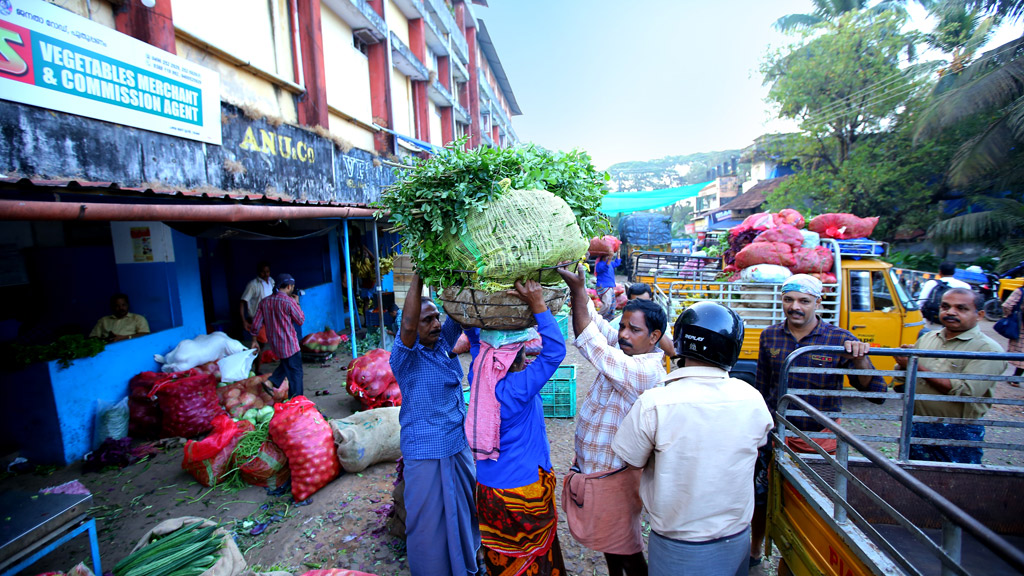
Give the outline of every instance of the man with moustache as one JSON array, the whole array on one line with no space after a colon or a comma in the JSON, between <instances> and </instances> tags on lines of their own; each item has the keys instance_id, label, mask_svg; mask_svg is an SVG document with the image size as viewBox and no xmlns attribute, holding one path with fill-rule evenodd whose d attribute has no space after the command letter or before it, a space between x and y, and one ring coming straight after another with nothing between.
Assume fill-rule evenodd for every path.
<instances>
[{"instance_id":1,"label":"man with moustache","mask_svg":"<svg viewBox=\"0 0 1024 576\"><path fill-rule=\"evenodd\" d=\"M562 502L572 536L584 546L604 553L610 576L647 575L648 569L643 553L640 519L642 504L639 494L640 470L628 466L612 449L612 441L627 413L643 392L658 385L665 378L664 353L658 345L666 329L667 319L664 309L650 300L636 299L626 304L617 330L597 313L586 294L583 272L573 273L564 268L557 269L570 288L575 343L581 354L594 365L598 374L579 410L575 438L575 462L563 485Z\"/></svg>"},{"instance_id":2,"label":"man with moustache","mask_svg":"<svg viewBox=\"0 0 1024 576\"><path fill-rule=\"evenodd\" d=\"M404 303L400 331L391 351L390 366L402 393L400 442L404 466L404 503L406 510L406 539L411 575L416 576L463 576L483 573L476 561L481 539L474 501L476 483L474 462L464 429L466 410L462 390L463 369L452 348L464 329L449 316L442 327L438 308L433 302L422 298L423 282L417 273L413 279Z\"/></svg>"},{"instance_id":3,"label":"man with moustache","mask_svg":"<svg viewBox=\"0 0 1024 576\"><path fill-rule=\"evenodd\" d=\"M984 297L967 289L953 288L943 294L939 311L939 318L943 328L922 334L915 345L915 349L1002 354L1002 347L981 331L977 324L983 316ZM980 358L970 360L942 358L920 358L916 393L955 396L992 397L996 382L992 380L971 380L927 377L928 372L999 375L1007 369L1006 361ZM957 446L939 446L911 444L909 457L913 460L981 464L983 449L979 447ZM980 424L913 422L912 436L921 438L984 441L985 427ZM914 415L923 416L968 419L982 419L991 408L991 404L932 401L917 400L915 405ZM900 369L906 369L907 357L894 357ZM904 379L897 376L893 384L902 384Z\"/></svg>"},{"instance_id":4,"label":"man with moustache","mask_svg":"<svg viewBox=\"0 0 1024 576\"><path fill-rule=\"evenodd\" d=\"M822 284L816 277L798 273L786 280L782 288L782 305L786 320L763 329L760 336L756 380L756 386L764 398L769 410L776 411L779 398L779 380L785 359L797 348L816 345L843 346L846 351L842 354L828 353L804 354L794 362L793 367L810 367L822 369L848 368L870 370L874 368L867 355L871 345L860 341L850 332L823 321L816 313L821 304ZM790 375L786 389L842 390L843 376L835 374L804 373ZM751 566L760 562L767 500L766 486L759 486L752 527ZM848 381L855 389L865 392L886 392L886 385L880 376L850 376ZM822 412L841 412L841 397L802 395L803 399ZM810 417L787 417L796 427L805 432L819 432L824 430ZM814 453L814 449L799 438L787 436L787 445L797 452ZM813 440L830 454L836 450L836 439L822 439ZM761 458L758 469L764 468L767 458ZM879 404L885 400L871 400Z\"/></svg>"}]
</instances>

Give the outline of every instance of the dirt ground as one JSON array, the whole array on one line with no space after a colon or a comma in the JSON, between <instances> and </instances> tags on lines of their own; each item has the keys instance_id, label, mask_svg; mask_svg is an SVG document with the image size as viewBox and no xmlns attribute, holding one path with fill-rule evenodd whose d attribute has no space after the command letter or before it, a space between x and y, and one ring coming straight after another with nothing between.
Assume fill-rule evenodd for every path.
<instances>
[{"instance_id":1,"label":"dirt ground","mask_svg":"<svg viewBox=\"0 0 1024 576\"><path fill-rule=\"evenodd\" d=\"M272 497L263 488L250 487L237 492L202 487L181 469L182 442L165 442L160 453L148 460L121 470L84 474L79 463L61 469L38 467L33 474L0 474L0 491L16 490L33 492L78 478L93 493L94 505L90 513L97 519L102 560L106 571L125 556L140 537L161 520L185 515L207 517L222 523L235 533L237 542L250 566L259 571L283 569L295 574L318 568L352 568L384 576L409 574L404 542L388 534L384 526L396 473L395 463L380 463L358 474L344 474L310 498L307 505L297 506L289 494ZM348 355L342 354L321 365L305 364L306 393L328 418L341 418L358 409L358 403L343 391ZM606 575L602 556L575 543L561 517L558 530L569 575ZM556 474L561 478L573 460L573 419L548 419L546 425ZM24 572L28 574L67 569L89 557L86 537L79 537ZM571 345L565 362L577 364L577 406L581 403L596 373ZM986 451L985 464L1024 466L1024 452ZM890 401L879 407L861 401L847 405L847 411L896 413L898 406ZM997 429L989 433L988 440L1024 443L1024 432L1020 429ZM872 434L896 429L884 422L847 421L849 428ZM1023 420L1020 408L996 407L994 418ZM1024 398L1023 390L999 383L996 396ZM750 573L774 575L778 556ZM883 451L894 457L894 446L882 446ZM991 322L982 326L991 335ZM0 461L5 471L9 457ZM315 395L319 391L328 391L330 395Z\"/></svg>"}]
</instances>

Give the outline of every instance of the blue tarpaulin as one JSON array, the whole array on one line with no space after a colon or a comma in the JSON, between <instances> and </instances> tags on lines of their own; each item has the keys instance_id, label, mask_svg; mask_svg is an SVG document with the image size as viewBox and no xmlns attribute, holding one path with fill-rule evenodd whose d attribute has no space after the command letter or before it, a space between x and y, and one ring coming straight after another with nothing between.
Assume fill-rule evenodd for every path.
<instances>
[{"instance_id":1,"label":"blue tarpaulin","mask_svg":"<svg viewBox=\"0 0 1024 576\"><path fill-rule=\"evenodd\" d=\"M617 192L608 194L603 198L600 210L606 214L611 215L663 208L685 199L697 196L700 190L707 186L711 181L680 187L648 191L637 191Z\"/></svg>"}]
</instances>

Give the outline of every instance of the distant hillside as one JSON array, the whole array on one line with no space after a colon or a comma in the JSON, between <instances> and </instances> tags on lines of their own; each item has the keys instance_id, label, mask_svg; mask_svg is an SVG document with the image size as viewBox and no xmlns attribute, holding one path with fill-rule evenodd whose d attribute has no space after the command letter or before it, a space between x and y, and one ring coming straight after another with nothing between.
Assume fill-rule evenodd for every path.
<instances>
[{"instance_id":1,"label":"distant hillside","mask_svg":"<svg viewBox=\"0 0 1024 576\"><path fill-rule=\"evenodd\" d=\"M742 149L706 152L675 156L669 156L654 160L621 162L613 165L606 170L613 176L608 186L612 191L627 190L651 190L682 186L706 181L706 171L717 165L729 162L735 157L738 161L742 154ZM740 176L749 174L750 164L738 162L737 171Z\"/></svg>"}]
</instances>

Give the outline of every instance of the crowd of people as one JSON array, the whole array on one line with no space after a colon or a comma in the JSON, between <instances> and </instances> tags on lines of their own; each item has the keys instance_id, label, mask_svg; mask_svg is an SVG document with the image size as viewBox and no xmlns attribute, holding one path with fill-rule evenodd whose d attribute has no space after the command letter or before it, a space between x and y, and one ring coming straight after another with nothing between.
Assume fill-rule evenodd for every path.
<instances>
[{"instance_id":1,"label":"crowd of people","mask_svg":"<svg viewBox=\"0 0 1024 576\"><path fill-rule=\"evenodd\" d=\"M566 343L535 281L517 282L511 294L523 302L534 316L543 346L538 358L527 364L523 348L529 334L464 328L449 317L442 323L439 307L423 296L424 286L416 275L406 298L390 363L403 395L401 415L409 560L412 574L565 574L557 523L560 507L572 537L586 547L603 553L610 575L667 574L743 574L762 561L767 496L768 438L781 392L778 381L784 359L796 348L813 345L842 346L842 353L802 355L798 366L874 370L867 343L819 318L823 287L819 279L798 273L783 284L781 305L786 319L761 332L755 387L728 375L740 354L744 331L742 319L731 309L713 302L694 303L677 318L670 339L665 309L652 301L649 286L632 284L621 317L609 322L587 296L583 273L557 269L569 288L575 347L597 372L577 413L573 461L558 496L539 393L566 355ZM1003 351L976 326L984 313L975 293L956 287L944 291L939 316L943 328L923 334L915 347L930 350ZM992 397L995 380L930 378L928 371L998 375L1006 369L1006 362L982 359L966 363L920 359L918 392L939 395ZM914 437L982 440L985 427L970 424L914 423ZM921 402L916 415L981 419L990 406L984 403ZM912 459L979 463L981 449L913 444ZM793 375L789 388L841 390L844 377L823 372ZM471 397L467 407L462 395L463 368L452 349L463 332L469 340ZM813 437L816 447L789 436L786 442L795 452L836 451L836 439ZM880 376L850 375L848 384L863 392L887 392L887 386ZM805 399L821 412L841 412L840 397L807 395ZM803 432L827 432L813 419L794 417L790 421ZM650 522L647 557L643 552L641 513L645 508ZM666 374L666 353L674 358L677 368Z\"/></svg>"}]
</instances>

